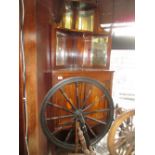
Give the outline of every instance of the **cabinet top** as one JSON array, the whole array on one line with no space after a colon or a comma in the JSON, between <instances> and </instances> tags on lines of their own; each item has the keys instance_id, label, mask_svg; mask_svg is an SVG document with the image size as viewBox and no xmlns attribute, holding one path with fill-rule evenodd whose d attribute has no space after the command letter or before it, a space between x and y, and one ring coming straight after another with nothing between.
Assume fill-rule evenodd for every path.
<instances>
[{"instance_id":1,"label":"cabinet top","mask_svg":"<svg viewBox=\"0 0 155 155\"><path fill-rule=\"evenodd\" d=\"M103 32L94 32L83 30L70 29L64 28L56 28L56 31L63 32L61 33L66 33L76 35L81 35L96 36L107 36L111 34L105 31Z\"/></svg>"},{"instance_id":2,"label":"cabinet top","mask_svg":"<svg viewBox=\"0 0 155 155\"><path fill-rule=\"evenodd\" d=\"M56 69L51 72L61 72L59 71L64 72L113 72L115 71L103 69L95 69L89 68L91 69L81 68L67 68L65 69Z\"/></svg>"}]
</instances>

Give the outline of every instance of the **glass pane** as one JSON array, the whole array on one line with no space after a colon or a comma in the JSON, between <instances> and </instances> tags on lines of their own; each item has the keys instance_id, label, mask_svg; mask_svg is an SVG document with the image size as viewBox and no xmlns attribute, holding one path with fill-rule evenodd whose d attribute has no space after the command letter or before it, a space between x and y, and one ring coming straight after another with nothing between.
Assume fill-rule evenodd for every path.
<instances>
[{"instance_id":1,"label":"glass pane","mask_svg":"<svg viewBox=\"0 0 155 155\"><path fill-rule=\"evenodd\" d=\"M90 37L92 38L85 39L85 46L83 56L83 63L84 65L97 66L106 66L107 60L107 49L108 41L108 37Z\"/></svg>"},{"instance_id":2,"label":"glass pane","mask_svg":"<svg viewBox=\"0 0 155 155\"><path fill-rule=\"evenodd\" d=\"M69 11L65 13L62 20L62 27L65 28L72 29L73 17L73 12L71 11Z\"/></svg>"},{"instance_id":3,"label":"glass pane","mask_svg":"<svg viewBox=\"0 0 155 155\"><path fill-rule=\"evenodd\" d=\"M65 65L65 53L66 45L65 38L60 35L57 35L56 41L57 39L56 53L56 66Z\"/></svg>"},{"instance_id":4,"label":"glass pane","mask_svg":"<svg viewBox=\"0 0 155 155\"><path fill-rule=\"evenodd\" d=\"M80 36L73 35L69 35L66 33L57 33L57 37L56 54L56 66L60 66L75 67L81 67L82 65L82 59L83 53L84 41L82 37Z\"/></svg>"},{"instance_id":5,"label":"glass pane","mask_svg":"<svg viewBox=\"0 0 155 155\"><path fill-rule=\"evenodd\" d=\"M76 22L76 29L81 30L93 31L94 25L94 11L79 11L78 14L78 18Z\"/></svg>"},{"instance_id":6,"label":"glass pane","mask_svg":"<svg viewBox=\"0 0 155 155\"><path fill-rule=\"evenodd\" d=\"M102 36L92 36L76 35L76 33L71 34L63 33L57 33L57 38L56 57L56 66L84 67L106 67L107 59L107 51L108 41L108 37Z\"/></svg>"},{"instance_id":7,"label":"glass pane","mask_svg":"<svg viewBox=\"0 0 155 155\"><path fill-rule=\"evenodd\" d=\"M74 11L70 10L66 12L65 11L62 21L62 27L64 28L73 29L73 24L74 26L73 21L75 24L75 28L76 30L80 30L93 31L94 27L94 11L79 11L76 19L73 18L73 12Z\"/></svg>"}]
</instances>

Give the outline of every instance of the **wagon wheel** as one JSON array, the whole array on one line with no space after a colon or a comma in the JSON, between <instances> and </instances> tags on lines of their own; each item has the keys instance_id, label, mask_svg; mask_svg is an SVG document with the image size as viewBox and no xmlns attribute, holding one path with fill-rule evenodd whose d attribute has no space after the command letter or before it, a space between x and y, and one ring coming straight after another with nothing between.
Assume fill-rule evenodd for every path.
<instances>
[{"instance_id":1,"label":"wagon wheel","mask_svg":"<svg viewBox=\"0 0 155 155\"><path fill-rule=\"evenodd\" d=\"M111 127L109 131L108 138L108 147L110 154L111 155L134 155L135 153L135 130L133 122L133 118L135 114L135 110L130 110L130 111L122 113L114 122Z\"/></svg>"},{"instance_id":2,"label":"wagon wheel","mask_svg":"<svg viewBox=\"0 0 155 155\"><path fill-rule=\"evenodd\" d=\"M112 99L104 85L98 81L89 78L83 77L72 77L74 78L69 78L61 81L55 85L49 90L44 99L42 104L40 116L41 120L41 125L44 132L48 139L56 145L63 148L71 150L75 150L76 146L75 139L75 126L77 120L83 127L83 131L85 135L88 144L88 140L90 145L94 145L106 134L110 127L113 119L113 103Z\"/></svg>"}]
</instances>

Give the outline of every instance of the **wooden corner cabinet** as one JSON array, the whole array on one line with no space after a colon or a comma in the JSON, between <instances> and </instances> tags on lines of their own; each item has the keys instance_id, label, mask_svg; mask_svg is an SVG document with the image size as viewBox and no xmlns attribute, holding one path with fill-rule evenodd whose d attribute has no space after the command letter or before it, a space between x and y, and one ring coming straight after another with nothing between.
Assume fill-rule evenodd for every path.
<instances>
[{"instance_id":1,"label":"wooden corner cabinet","mask_svg":"<svg viewBox=\"0 0 155 155\"><path fill-rule=\"evenodd\" d=\"M51 40L51 57L52 63L51 61L52 67L52 85L56 84L59 81L68 77L77 76L82 76L91 77L100 81L104 83L105 81L109 83L108 89L111 90L112 86L112 81L113 73L114 72L109 70L110 62L111 43L111 39L110 35L106 32L93 32L85 30L70 29L57 27L52 27Z\"/></svg>"},{"instance_id":2,"label":"wooden corner cabinet","mask_svg":"<svg viewBox=\"0 0 155 155\"><path fill-rule=\"evenodd\" d=\"M110 63L111 41L111 35L104 31L99 31L97 22L96 21L96 14L92 14L97 11L86 10L87 14L83 10L73 9L75 10L66 9L61 22L59 24L53 23L51 25L50 50L50 63L51 65L50 70L46 71L46 83L47 87L51 86L51 88L48 92L47 95L52 94L49 98L49 106L46 101L47 97L46 95L45 100L44 106L45 104L49 108L45 111L45 106L43 108L46 113L49 121L51 117L51 122L45 124L49 128L51 132L55 133L56 138L62 142L66 140L70 143L66 148L70 150L69 146L74 143L74 134L72 134L72 138L69 140L62 136L68 137L68 131L72 130L72 125L65 126L59 133L59 129L64 125L64 123L73 121L69 118L64 118L62 117L68 115L68 110L71 111L76 107L75 115L82 110L91 103L93 102L97 103L91 107L87 112L90 112L90 116L95 118L99 120L99 122L93 122L92 120L88 120L88 124L90 124L90 128L93 128L96 134L102 135L101 130L107 130L106 127L102 127L103 123L99 124L100 120L108 120L112 116L112 112L108 113L103 113L101 112L97 114L92 113L93 110L100 111L99 109L108 109L110 104L109 103L108 98L104 98L103 92L95 85L95 86L88 81L90 80L98 82L105 88L104 90L108 91L108 95L112 95L112 91L113 71L109 70ZM80 82L74 82L72 80L76 80L76 78L79 78ZM70 83L64 84L67 80L71 80L72 82ZM61 143L57 145L65 148L65 146L61 146ZM62 84L62 89L58 87ZM83 102L87 99L87 103ZM55 141L51 141L56 145ZM78 112L77 108L81 109ZM90 29L88 25L91 25ZM79 105L76 105L78 101ZM108 127L109 129L110 125L109 123ZM92 138L92 135L89 137ZM64 111L61 109L65 109ZM84 80L85 82L81 81ZM62 118L64 119L57 119Z\"/></svg>"},{"instance_id":3,"label":"wooden corner cabinet","mask_svg":"<svg viewBox=\"0 0 155 155\"><path fill-rule=\"evenodd\" d=\"M109 34L101 32L93 32L85 30L81 30L71 29L56 27L52 26L51 30L51 58L52 70L47 72L46 73L46 77L50 77L51 79L50 83L47 84L51 86L50 92L53 94L49 102L55 106L48 106L47 114L47 118L52 118L53 120L47 122L47 128L53 133L56 138L60 140L58 143L52 140L51 140L54 144L64 148L70 149L74 149L74 125L70 125L64 126L67 122L72 122L72 118L65 118L64 117L68 117L68 111L72 111L74 106L80 108L80 111L87 107L94 102L95 104L86 111L86 113L90 113L88 117L92 120L85 121L89 124L89 128L93 129L95 134L102 137L102 130L104 134L105 134L110 126L110 124L105 127L103 124L99 123L101 121L106 121L111 119L108 118L112 117L110 113L106 112L93 113L92 111L99 111L105 109L109 109L109 103L108 99L103 97L103 93L95 86L91 83L77 82L73 82L63 86L54 92L54 88L58 88L59 84L63 84L74 77L79 78L92 79L98 81L103 84L106 89L110 95L112 95L112 91L113 71L109 70L110 61L111 39ZM90 133L88 133L92 143L93 141L97 142ZM100 121L96 123L95 121L90 118L94 118ZM73 129L73 132L70 137L70 133ZM61 110L65 108L67 111ZM79 111L76 109L75 113ZM63 129L60 132L59 129ZM64 145L60 145L64 142ZM58 119L58 118L63 118L64 119ZM77 102L79 103L77 106ZM60 109L57 107L61 107Z\"/></svg>"}]
</instances>

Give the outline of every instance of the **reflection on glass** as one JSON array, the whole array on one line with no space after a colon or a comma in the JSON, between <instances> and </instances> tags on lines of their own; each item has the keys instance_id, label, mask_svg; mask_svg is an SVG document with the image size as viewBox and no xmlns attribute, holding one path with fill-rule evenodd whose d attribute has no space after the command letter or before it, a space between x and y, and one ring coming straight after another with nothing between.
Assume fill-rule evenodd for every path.
<instances>
[{"instance_id":1,"label":"reflection on glass","mask_svg":"<svg viewBox=\"0 0 155 155\"><path fill-rule=\"evenodd\" d=\"M65 50L64 52L66 44L65 43L63 38L61 37L63 36L57 35L57 39L56 54L56 66L65 65Z\"/></svg>"},{"instance_id":2,"label":"reflection on glass","mask_svg":"<svg viewBox=\"0 0 155 155\"><path fill-rule=\"evenodd\" d=\"M107 48L108 38L106 37L102 38L104 37L100 38L102 37L92 37L92 49L91 54L92 52L91 63L93 65L106 65L107 53Z\"/></svg>"},{"instance_id":3,"label":"reflection on glass","mask_svg":"<svg viewBox=\"0 0 155 155\"><path fill-rule=\"evenodd\" d=\"M69 11L65 13L62 20L62 27L65 28L72 29L73 17L73 12L71 11Z\"/></svg>"},{"instance_id":4,"label":"reflection on glass","mask_svg":"<svg viewBox=\"0 0 155 155\"><path fill-rule=\"evenodd\" d=\"M107 57L108 37L102 36L89 36L85 37L73 35L71 36L67 35L64 33L57 33L57 37L56 54L56 66L65 66L84 67L106 67L107 59Z\"/></svg>"},{"instance_id":5,"label":"reflection on glass","mask_svg":"<svg viewBox=\"0 0 155 155\"><path fill-rule=\"evenodd\" d=\"M76 29L81 30L93 31L94 25L94 11L79 11L78 14L78 18L76 22Z\"/></svg>"},{"instance_id":6,"label":"reflection on glass","mask_svg":"<svg viewBox=\"0 0 155 155\"><path fill-rule=\"evenodd\" d=\"M80 30L82 30L93 31L94 27L94 11L78 11L78 15L76 19L73 19L73 11L70 10L66 12L65 11L62 22L62 27L65 28L72 29L73 27L73 22L75 22L75 29Z\"/></svg>"},{"instance_id":7,"label":"reflection on glass","mask_svg":"<svg viewBox=\"0 0 155 155\"><path fill-rule=\"evenodd\" d=\"M93 37L85 39L85 45L83 55L83 63L84 65L88 65L89 64L91 66L106 66L107 58L107 49L108 41L108 37Z\"/></svg>"}]
</instances>

